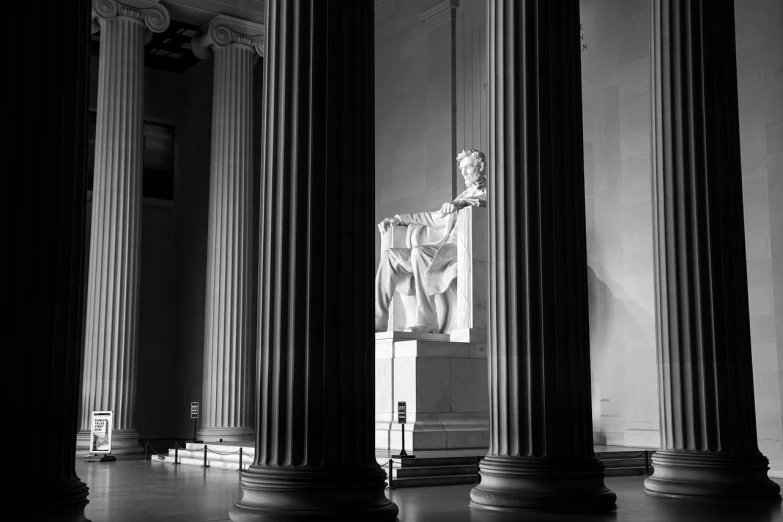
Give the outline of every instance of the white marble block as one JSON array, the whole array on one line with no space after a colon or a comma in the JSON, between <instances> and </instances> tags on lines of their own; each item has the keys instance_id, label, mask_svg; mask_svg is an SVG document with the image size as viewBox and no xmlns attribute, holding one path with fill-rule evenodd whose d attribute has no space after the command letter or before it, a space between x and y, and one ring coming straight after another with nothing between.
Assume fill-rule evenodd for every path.
<instances>
[{"instance_id":1,"label":"white marble block","mask_svg":"<svg viewBox=\"0 0 783 522\"><path fill-rule=\"evenodd\" d=\"M375 384L376 394L376 414L375 445L377 449L401 450L401 425L397 423L397 401L407 401L407 422L405 426L405 451L487 448L489 444L489 418L487 360L486 343L466 343L450 342L442 335L393 332L376 334Z\"/></svg>"},{"instance_id":2,"label":"white marble block","mask_svg":"<svg viewBox=\"0 0 783 522\"><path fill-rule=\"evenodd\" d=\"M456 320L455 329L450 332L453 341L471 342L473 341L486 342L488 319L488 233L487 209L483 207L468 207L459 211L456 228L457 234L457 267Z\"/></svg>"},{"instance_id":3,"label":"white marble block","mask_svg":"<svg viewBox=\"0 0 783 522\"><path fill-rule=\"evenodd\" d=\"M395 292L389 309L388 332L404 331L406 323L406 310L410 310L415 318L416 301L414 296L406 296ZM406 243L407 226L392 226L381 233L380 251L381 255L385 250L392 248L402 248L409 247Z\"/></svg>"}]
</instances>

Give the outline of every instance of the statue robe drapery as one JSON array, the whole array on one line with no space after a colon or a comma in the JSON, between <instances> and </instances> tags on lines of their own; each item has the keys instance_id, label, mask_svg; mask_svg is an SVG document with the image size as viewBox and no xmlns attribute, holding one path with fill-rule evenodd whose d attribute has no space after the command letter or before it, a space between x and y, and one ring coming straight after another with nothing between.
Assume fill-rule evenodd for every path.
<instances>
[{"instance_id":1,"label":"statue robe drapery","mask_svg":"<svg viewBox=\"0 0 783 522\"><path fill-rule=\"evenodd\" d=\"M425 273L425 284L429 295L436 295L445 292L456 277L457 270L456 265L457 256L456 231L457 212L446 214L437 211L408 214L398 214L394 217L399 220L400 225L407 225L406 245L410 247L421 246L437 246L437 251L430 265ZM455 198L453 203L464 206L486 206L486 182L472 185ZM403 288L396 288L399 293L406 295L413 295L415 291L412 282Z\"/></svg>"}]
</instances>

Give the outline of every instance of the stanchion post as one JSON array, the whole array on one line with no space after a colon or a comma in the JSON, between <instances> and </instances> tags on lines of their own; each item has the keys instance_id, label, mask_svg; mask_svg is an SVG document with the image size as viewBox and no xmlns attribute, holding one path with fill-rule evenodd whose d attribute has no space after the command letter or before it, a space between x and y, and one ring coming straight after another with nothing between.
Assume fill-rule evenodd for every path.
<instances>
[{"instance_id":1,"label":"stanchion post","mask_svg":"<svg viewBox=\"0 0 783 522\"><path fill-rule=\"evenodd\" d=\"M649 467L648 452L646 449L644 452L644 459L645 471L645 475L649 475Z\"/></svg>"},{"instance_id":2,"label":"stanchion post","mask_svg":"<svg viewBox=\"0 0 783 522\"><path fill-rule=\"evenodd\" d=\"M241 473L243 469L243 449L244 448L240 447L239 452L239 469L236 471Z\"/></svg>"},{"instance_id":3,"label":"stanchion post","mask_svg":"<svg viewBox=\"0 0 783 522\"><path fill-rule=\"evenodd\" d=\"M178 447L179 449L178 443L175 442L175 458L174 465L179 465L178 458Z\"/></svg>"},{"instance_id":4,"label":"stanchion post","mask_svg":"<svg viewBox=\"0 0 783 522\"><path fill-rule=\"evenodd\" d=\"M145 461L149 461L150 459L149 449L150 447L149 442L145 442Z\"/></svg>"},{"instance_id":5,"label":"stanchion post","mask_svg":"<svg viewBox=\"0 0 783 522\"><path fill-rule=\"evenodd\" d=\"M388 474L389 484L389 488L390 490L394 489L393 486L393 459L389 459L389 464L388 462L389 470Z\"/></svg>"},{"instance_id":6,"label":"stanchion post","mask_svg":"<svg viewBox=\"0 0 783 522\"><path fill-rule=\"evenodd\" d=\"M207 463L207 454L208 448L206 444L205 444L203 449L204 453L204 458L202 468L206 468L210 466Z\"/></svg>"}]
</instances>

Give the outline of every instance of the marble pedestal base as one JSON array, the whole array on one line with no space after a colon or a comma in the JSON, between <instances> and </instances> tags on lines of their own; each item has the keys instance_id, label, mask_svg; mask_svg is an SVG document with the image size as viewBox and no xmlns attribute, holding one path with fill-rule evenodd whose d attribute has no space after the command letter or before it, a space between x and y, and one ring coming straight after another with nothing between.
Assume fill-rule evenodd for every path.
<instances>
[{"instance_id":1,"label":"marble pedestal base","mask_svg":"<svg viewBox=\"0 0 783 522\"><path fill-rule=\"evenodd\" d=\"M603 512L614 509L616 495L604 486L604 466L596 457L586 458L569 457L560 461L548 458L493 456L489 455L481 462L481 483L470 491L471 507L501 511L543 510L555 512Z\"/></svg>"},{"instance_id":2,"label":"marble pedestal base","mask_svg":"<svg viewBox=\"0 0 783 522\"><path fill-rule=\"evenodd\" d=\"M650 495L681 498L716 498L737 501L768 502L777 502L781 501L780 487L767 477L768 459L759 453L741 455L687 451L658 450L653 456L654 474L645 480L645 491Z\"/></svg>"},{"instance_id":3,"label":"marble pedestal base","mask_svg":"<svg viewBox=\"0 0 783 522\"><path fill-rule=\"evenodd\" d=\"M405 426L405 451L487 448L489 444L489 416L486 343L470 342L449 342L446 335L390 332L376 335L375 381L376 399L375 448L386 450L398 450L402 448L402 427L397 422L397 401L407 401L407 422Z\"/></svg>"},{"instance_id":4,"label":"marble pedestal base","mask_svg":"<svg viewBox=\"0 0 783 522\"><path fill-rule=\"evenodd\" d=\"M144 448L138 444L139 434L134 428L133 430L112 430L111 454L117 455L128 454L143 453ZM76 452L76 456L85 456L90 454L89 448L90 442L90 431L79 431L77 435Z\"/></svg>"},{"instance_id":5,"label":"marble pedestal base","mask_svg":"<svg viewBox=\"0 0 783 522\"><path fill-rule=\"evenodd\" d=\"M255 432L252 428L246 427L228 427L224 428L202 428L197 431L198 439L206 443L222 441L227 442L252 441L255 439Z\"/></svg>"},{"instance_id":6,"label":"marble pedestal base","mask_svg":"<svg viewBox=\"0 0 783 522\"><path fill-rule=\"evenodd\" d=\"M295 520L350 521L394 521L398 512L396 505L389 501L384 494L385 472L376 466L363 469L332 470L328 471L298 470L290 468L273 468L252 466L241 475L242 497L228 512L233 522L279 522Z\"/></svg>"}]
</instances>

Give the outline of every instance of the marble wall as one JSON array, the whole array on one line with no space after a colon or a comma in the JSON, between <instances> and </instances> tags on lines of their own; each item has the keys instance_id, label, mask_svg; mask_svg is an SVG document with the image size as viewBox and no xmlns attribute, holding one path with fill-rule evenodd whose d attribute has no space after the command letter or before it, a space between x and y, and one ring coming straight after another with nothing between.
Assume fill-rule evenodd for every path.
<instances>
[{"instance_id":1,"label":"marble wall","mask_svg":"<svg viewBox=\"0 0 783 522\"><path fill-rule=\"evenodd\" d=\"M648 0L581 0L581 12L586 50L582 53L588 253L590 293L594 433L596 442L629 445L656 445L659 430L658 415L653 296L650 145L650 13ZM783 432L781 392L783 385L783 173L783 76L781 72L781 4L780 0L737 0L736 11L738 77L745 226L757 420L760 448L770 459L774 473L783 473Z\"/></svg>"},{"instance_id":2,"label":"marble wall","mask_svg":"<svg viewBox=\"0 0 783 522\"><path fill-rule=\"evenodd\" d=\"M591 355L594 438L596 443L632 446L657 446L659 439L658 398L655 341L651 198L650 113L650 12L648 0L582 0L581 13L585 48L582 53L586 210L590 312Z\"/></svg>"},{"instance_id":3,"label":"marble wall","mask_svg":"<svg viewBox=\"0 0 783 522\"><path fill-rule=\"evenodd\" d=\"M441 0L378 0L375 15L375 87L376 155L375 214L376 222L394 214L435 210L455 196L456 147L454 143L454 105L452 99L452 48L453 26L448 22L437 27L419 20L419 15L438 4ZM381 246L376 232L376 253ZM373 233L372 224L367 224L367 233Z\"/></svg>"},{"instance_id":4,"label":"marble wall","mask_svg":"<svg viewBox=\"0 0 783 522\"><path fill-rule=\"evenodd\" d=\"M741 152L752 349L759 448L770 460L777 477L783 477L783 197L783 4L780 0L735 0Z\"/></svg>"},{"instance_id":5,"label":"marble wall","mask_svg":"<svg viewBox=\"0 0 783 522\"><path fill-rule=\"evenodd\" d=\"M456 128L457 146L459 150L472 148L487 152L488 140L488 91L487 87L488 75L488 56L486 24L487 10L486 0L461 0L457 11L455 56L456 60ZM454 173L456 187L462 187L463 180L456 169ZM487 166L489 170L493 166L488 157Z\"/></svg>"}]
</instances>

